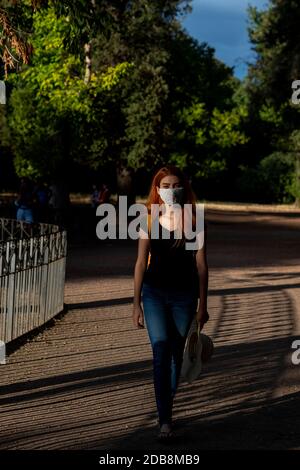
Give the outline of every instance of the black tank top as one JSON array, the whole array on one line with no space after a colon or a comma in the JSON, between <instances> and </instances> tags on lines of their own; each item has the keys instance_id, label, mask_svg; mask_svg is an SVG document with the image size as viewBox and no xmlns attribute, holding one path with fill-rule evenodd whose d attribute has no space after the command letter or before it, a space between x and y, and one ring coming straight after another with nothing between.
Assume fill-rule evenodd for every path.
<instances>
[{"instance_id":1,"label":"black tank top","mask_svg":"<svg viewBox=\"0 0 300 470\"><path fill-rule=\"evenodd\" d=\"M151 254L150 263L144 275L143 282L152 286L175 291L188 291L199 297L199 279L196 261L196 250L187 250L184 243L177 247L173 246L176 240L174 230L170 231L164 227L159 223L159 239L150 238L150 252ZM161 238L164 232L170 239Z\"/></svg>"}]
</instances>

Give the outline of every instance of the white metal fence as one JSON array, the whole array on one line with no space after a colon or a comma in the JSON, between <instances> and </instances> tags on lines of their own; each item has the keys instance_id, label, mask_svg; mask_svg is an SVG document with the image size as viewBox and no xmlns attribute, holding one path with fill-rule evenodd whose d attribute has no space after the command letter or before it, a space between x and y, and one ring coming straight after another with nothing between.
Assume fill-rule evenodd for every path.
<instances>
[{"instance_id":1,"label":"white metal fence","mask_svg":"<svg viewBox=\"0 0 300 470\"><path fill-rule=\"evenodd\" d=\"M43 324L63 310L64 302L64 290L67 244L67 236L66 231L60 230L58 226L43 224L36 224L32 227L24 223L9 219L0 219L0 339L6 343Z\"/></svg>"}]
</instances>

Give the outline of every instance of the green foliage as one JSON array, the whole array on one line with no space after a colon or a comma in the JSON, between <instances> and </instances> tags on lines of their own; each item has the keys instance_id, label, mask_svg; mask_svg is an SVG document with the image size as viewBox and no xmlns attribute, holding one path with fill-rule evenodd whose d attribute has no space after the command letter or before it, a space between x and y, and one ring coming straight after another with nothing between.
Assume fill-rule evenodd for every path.
<instances>
[{"instance_id":1,"label":"green foliage","mask_svg":"<svg viewBox=\"0 0 300 470\"><path fill-rule=\"evenodd\" d=\"M263 184L267 190L267 194L266 195L271 202L292 202L293 198L290 192L290 187L292 183L295 166L294 156L292 154L279 152L276 152L266 157L260 162L258 170Z\"/></svg>"},{"instance_id":2,"label":"green foliage","mask_svg":"<svg viewBox=\"0 0 300 470\"><path fill-rule=\"evenodd\" d=\"M34 14L34 21L35 32L32 39L35 52L33 56L31 66L26 67L17 75L10 75L10 81L14 86L10 100L9 122L15 156L16 170L19 176L49 176L54 175L67 169L71 159L84 162L89 152L93 153L95 144L86 146L84 155L83 148L78 143L84 140L86 127L98 124L98 120L103 118L105 111L100 105L128 72L132 65L124 62L107 68L106 72L92 74L90 82L87 86L82 79L83 69L79 58L64 49L64 34L68 27L68 18L64 17L57 19L53 10L47 10ZM102 148L106 142L101 142Z\"/></svg>"},{"instance_id":3,"label":"green foliage","mask_svg":"<svg viewBox=\"0 0 300 470\"><path fill-rule=\"evenodd\" d=\"M229 156L235 147L239 148L247 143L247 138L242 129L242 121L246 116L246 112L244 108L221 111L215 107L210 114L206 107L206 103L193 103L193 105L178 112L178 123L181 129L176 137L180 148L186 149L190 147L192 153L179 153L175 151L171 157L171 161L181 167L192 165L196 171L195 175L199 178L210 178L226 170Z\"/></svg>"},{"instance_id":4,"label":"green foliage","mask_svg":"<svg viewBox=\"0 0 300 470\"><path fill-rule=\"evenodd\" d=\"M266 103L262 105L259 111L259 114L261 121L271 124L275 127L273 128L279 128L283 126L283 114L285 106L282 105L280 109L276 111L275 107Z\"/></svg>"},{"instance_id":5,"label":"green foliage","mask_svg":"<svg viewBox=\"0 0 300 470\"><path fill-rule=\"evenodd\" d=\"M300 73L299 38L299 24L300 16L299 3L294 0L287 1L277 0L270 0L267 8L263 11L259 11L254 7L249 8L250 27L249 28L250 38L254 48L257 53L257 61L250 70L250 77L253 81L253 85L260 89L261 96L268 97L276 105L287 102L290 98L291 94L291 85L293 80L299 79Z\"/></svg>"},{"instance_id":6,"label":"green foliage","mask_svg":"<svg viewBox=\"0 0 300 470\"><path fill-rule=\"evenodd\" d=\"M175 31L180 28L176 16L187 7L188 1L170 0L157 4L141 1L120 3L98 2L93 6L81 1L60 3L55 1L43 2L45 8L34 13L31 39L34 49L30 67L23 67L17 76L11 76L10 80L14 88L10 102L10 119L17 170L20 175L30 172L34 175L44 173L50 174L61 171L74 161L96 169L109 163L120 164L137 168L163 159L162 150L167 127L163 119L163 109L168 93L168 85L166 81L166 66L169 56L166 47ZM83 46L87 40L92 46L93 68L89 84L84 83L84 61ZM101 21L95 21L103 12Z\"/></svg>"},{"instance_id":7,"label":"green foliage","mask_svg":"<svg viewBox=\"0 0 300 470\"><path fill-rule=\"evenodd\" d=\"M293 157L294 169L291 180L288 186L288 190L291 195L295 198L295 202L300 206L300 131L297 130L291 133L288 145L290 152L292 152Z\"/></svg>"},{"instance_id":8,"label":"green foliage","mask_svg":"<svg viewBox=\"0 0 300 470\"><path fill-rule=\"evenodd\" d=\"M263 202L269 202L271 201L266 201L265 196L264 188L262 180L260 173L257 168L253 168L241 165L239 169L240 171L238 177L236 178L235 185L236 192L238 193L240 201L244 201Z\"/></svg>"},{"instance_id":9,"label":"green foliage","mask_svg":"<svg viewBox=\"0 0 300 470\"><path fill-rule=\"evenodd\" d=\"M244 199L269 203L290 203L294 200L293 196L295 161L295 157L292 153L278 152L274 152L260 161L259 165L255 168L240 166L241 171L237 183L237 188Z\"/></svg>"},{"instance_id":10,"label":"green foliage","mask_svg":"<svg viewBox=\"0 0 300 470\"><path fill-rule=\"evenodd\" d=\"M237 106L234 100L235 94L239 86L239 81L233 78L233 71L215 58L213 49L206 44L200 44L183 32L179 32L170 45L170 56L168 74L169 96L167 102L167 112L169 133L167 158L182 168L187 169L194 178L194 184L203 186L203 180L212 181L218 179L227 169L230 161L235 153L245 146L246 139L243 129L245 117L239 108L246 112L245 107Z\"/></svg>"},{"instance_id":11,"label":"green foliage","mask_svg":"<svg viewBox=\"0 0 300 470\"><path fill-rule=\"evenodd\" d=\"M291 105L292 87L292 81L299 79L300 69L299 40L299 27L300 13L299 4L295 1L270 0L264 11L260 11L253 7L249 8L249 15L250 23L249 27L250 39L257 56L254 64L250 66L245 88L248 96L249 121L248 132L252 147L256 153L259 148L259 154L262 161L259 166L264 185L269 189L271 199L275 201L290 200L298 194L297 185L295 146L291 145L290 136L300 128L300 118L299 107Z\"/></svg>"},{"instance_id":12,"label":"green foliage","mask_svg":"<svg viewBox=\"0 0 300 470\"><path fill-rule=\"evenodd\" d=\"M242 145L246 144L248 140L245 134L241 129L241 120L247 117L247 110L244 108L235 108L229 111L225 111L221 112L219 109L214 109L212 114L211 123L210 137L220 149L226 149L234 147L238 145Z\"/></svg>"},{"instance_id":13,"label":"green foliage","mask_svg":"<svg viewBox=\"0 0 300 470\"><path fill-rule=\"evenodd\" d=\"M240 83L233 77L233 70L214 58L214 50L206 44L200 44L182 29L179 19L189 8L189 1L167 0L156 2L145 0L118 2L84 2L80 0L61 2L54 0L35 2L35 11L28 0L27 11L30 17L30 42L34 48L30 65L21 67L17 74L10 74L9 81L13 89L9 101L9 123L17 175L38 176L66 175L74 162L96 170L109 164L117 168L123 166L136 170L146 167L150 172L157 165L174 162L184 169L188 168L197 178L211 179L224 174L233 158L247 142L243 127L246 118L245 107L233 101ZM85 46L87 42L91 47L92 68L89 82L85 83Z\"/></svg>"}]
</instances>

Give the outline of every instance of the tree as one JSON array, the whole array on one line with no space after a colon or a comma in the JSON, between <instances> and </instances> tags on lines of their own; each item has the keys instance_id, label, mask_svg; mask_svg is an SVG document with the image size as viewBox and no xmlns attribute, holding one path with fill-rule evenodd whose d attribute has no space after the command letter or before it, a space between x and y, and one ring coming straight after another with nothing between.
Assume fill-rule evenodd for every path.
<instances>
[{"instance_id":1,"label":"tree","mask_svg":"<svg viewBox=\"0 0 300 470\"><path fill-rule=\"evenodd\" d=\"M47 145L54 158L47 154L38 164L38 156L34 161L40 166L38 170L27 164L23 149L16 160L18 171L24 172L26 165L29 172L40 171L44 159L48 171L53 171L52 163L57 166L59 149L66 148L64 162L71 161L65 156L72 154L73 150L84 153L84 162L97 169L103 163L115 162L117 168L125 167L135 169L159 155L157 143L163 128L161 121L160 111L167 94L167 85L164 79L164 67L167 57L165 47L179 23L175 18L183 3L183 10L188 2L177 0L167 0L153 4L149 1L140 0L136 2L91 2L87 6L85 2L39 2L39 9L32 16L32 32L30 38L33 49L30 66L19 71L18 78L12 78L11 82L15 88L11 98L13 113L10 126L17 133L25 132L24 126L17 126L28 114L26 109L31 110L29 128L36 130L33 137L31 130L26 133L29 158L32 164L33 155L42 154L39 144L55 140L54 145ZM98 78L104 76L114 84L114 94L111 87L103 94ZM104 24L96 19L101 16L112 21ZM116 77L127 76L118 87ZM70 148L70 141L77 144ZM23 137L19 137L20 149ZM19 144L16 137L15 148ZM91 12L96 14L91 19ZM90 55L87 61L86 52Z\"/></svg>"},{"instance_id":2,"label":"tree","mask_svg":"<svg viewBox=\"0 0 300 470\"><path fill-rule=\"evenodd\" d=\"M246 107L240 103L236 104L235 95L239 86L239 81L233 77L233 70L215 58L213 49L204 43L200 44L186 33L180 31L170 45L171 55L168 71L169 94L165 114L169 130L169 136L167 146L170 160L184 169L188 169L189 174L194 178L194 183L199 189L199 194L203 197L209 193L209 188L216 187L215 182L220 189L220 179L228 179L234 161L243 148L247 140L243 127L246 116ZM214 197L211 191L209 196Z\"/></svg>"},{"instance_id":3,"label":"tree","mask_svg":"<svg viewBox=\"0 0 300 470\"><path fill-rule=\"evenodd\" d=\"M94 67L98 70L102 70L106 67L124 60L134 64L119 94L114 101L115 106L110 114L110 118L114 124L112 128L118 131L108 138L109 142L108 151L116 163L118 177L126 191L132 191L132 178L138 169L144 167L149 168L167 161L169 149L167 143L169 132L166 113L166 104L169 94L168 71L170 56L170 45L182 27L177 18L188 10L189 2L174 0L167 0L156 2L145 0L141 0L134 2L124 2L117 15L109 36L100 31L94 42Z\"/></svg>"},{"instance_id":4,"label":"tree","mask_svg":"<svg viewBox=\"0 0 300 470\"><path fill-rule=\"evenodd\" d=\"M106 73L92 74L89 83L85 83L82 77L83 66L79 56L72 54L64 48L65 33L69 26L67 17L57 18L52 9L35 13L34 20L34 26L35 30L32 36L32 42L34 49L31 65L26 67L16 75L10 75L9 82L13 87L9 103L10 111L9 122L15 156L15 164L18 175L36 177L44 176L51 177L63 177L68 174L73 161L93 164L90 157L95 140L89 148L84 148L87 146L86 131L96 125L101 128L98 121L105 119L105 109L101 107L111 90L126 73L131 64L123 63L107 69ZM98 145L105 146L105 139L100 135L98 139Z\"/></svg>"},{"instance_id":5,"label":"tree","mask_svg":"<svg viewBox=\"0 0 300 470\"><path fill-rule=\"evenodd\" d=\"M61 175L69 176L73 163L95 170L103 169L110 165L116 169L120 192L134 196L133 176L147 169L148 173L161 164L175 163L206 183L207 188L228 178L231 170L237 166L240 153L247 141L245 126L248 108L235 98L241 85L233 76L233 70L216 59L212 48L193 39L181 27L180 16L189 10L189 1L177 0L98 1L74 1L58 2L54 0L39 2L33 8L31 1L25 0L30 18L30 34L27 39L32 48L29 64L20 64L17 73L9 73L8 80L11 91L9 101L9 121L16 168L19 175L57 177Z\"/></svg>"},{"instance_id":6,"label":"tree","mask_svg":"<svg viewBox=\"0 0 300 470\"><path fill-rule=\"evenodd\" d=\"M299 30L299 22L300 18L299 3L294 0L270 0L268 8L264 11L260 11L255 7L249 7L250 26L249 29L250 39L257 56L255 64L250 67L250 77L252 84L256 89L260 88L260 93L262 97L268 97L271 103L278 107L290 99L291 95L291 83L300 77Z\"/></svg>"},{"instance_id":7,"label":"tree","mask_svg":"<svg viewBox=\"0 0 300 470\"><path fill-rule=\"evenodd\" d=\"M112 2L100 0L65 0L62 2L58 0L1 0L0 7L0 50L5 69L6 78L9 69L13 69L23 63L28 64L33 52L32 41L31 41L34 30L34 16L36 12L52 9L58 19L63 17L67 17L69 22L69 28L65 31L64 42L64 46L74 53L78 53L85 58L86 70L86 76L90 67L90 49L89 45L91 40L99 29L105 29L110 22L115 10L115 6Z\"/></svg>"},{"instance_id":8,"label":"tree","mask_svg":"<svg viewBox=\"0 0 300 470\"><path fill-rule=\"evenodd\" d=\"M248 106L249 119L247 132L250 139L249 154L257 156L251 162L249 157L249 166L258 166L260 160L270 157L266 162L272 162L277 165L283 164L282 171L286 168L285 178L289 179L289 166L282 162L289 160L291 155L289 145L293 132L298 130L300 126L300 118L299 107L291 105L292 87L292 82L299 78L300 66L298 23L300 19L299 3L294 0L270 0L267 9L260 11L254 7L249 7L249 34L256 56L255 63L249 66L249 73L245 84L248 97ZM270 175L270 185L274 184ZM286 152L286 159L282 154Z\"/></svg>"}]
</instances>

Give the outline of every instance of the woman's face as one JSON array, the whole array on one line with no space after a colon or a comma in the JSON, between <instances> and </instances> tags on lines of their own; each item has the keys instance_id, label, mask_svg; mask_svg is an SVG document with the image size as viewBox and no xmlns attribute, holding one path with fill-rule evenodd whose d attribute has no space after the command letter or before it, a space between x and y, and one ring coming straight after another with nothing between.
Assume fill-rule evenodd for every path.
<instances>
[{"instance_id":1,"label":"woman's face","mask_svg":"<svg viewBox=\"0 0 300 470\"><path fill-rule=\"evenodd\" d=\"M164 177L160 182L160 186L156 188L161 200L167 205L172 206L178 203L178 204L182 203L184 194L183 193L183 188L179 178L173 175L169 175Z\"/></svg>"},{"instance_id":2,"label":"woman's face","mask_svg":"<svg viewBox=\"0 0 300 470\"><path fill-rule=\"evenodd\" d=\"M160 188L177 188L182 187L182 184L181 184L179 179L178 176L172 175L167 175L169 176L165 176L160 182Z\"/></svg>"}]
</instances>

